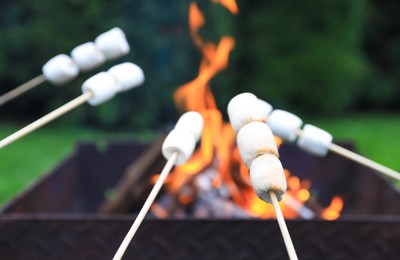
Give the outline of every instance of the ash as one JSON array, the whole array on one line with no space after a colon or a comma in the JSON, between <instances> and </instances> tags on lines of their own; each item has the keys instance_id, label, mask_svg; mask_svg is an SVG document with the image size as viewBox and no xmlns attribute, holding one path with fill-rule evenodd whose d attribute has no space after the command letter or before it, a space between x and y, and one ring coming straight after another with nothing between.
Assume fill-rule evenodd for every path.
<instances>
[{"instance_id":1,"label":"ash","mask_svg":"<svg viewBox=\"0 0 400 260\"><path fill-rule=\"evenodd\" d=\"M172 194L168 192L164 192L153 206L151 212L154 217L161 218L194 218L199 219L211 218L215 219L236 218L240 219L247 218L251 218L251 216L240 207L232 201L227 188L223 183L217 188L213 186L214 179L218 178L219 172L211 167L210 167L196 175L183 186L177 194ZM189 198L190 202L184 202L179 198Z\"/></svg>"}]
</instances>

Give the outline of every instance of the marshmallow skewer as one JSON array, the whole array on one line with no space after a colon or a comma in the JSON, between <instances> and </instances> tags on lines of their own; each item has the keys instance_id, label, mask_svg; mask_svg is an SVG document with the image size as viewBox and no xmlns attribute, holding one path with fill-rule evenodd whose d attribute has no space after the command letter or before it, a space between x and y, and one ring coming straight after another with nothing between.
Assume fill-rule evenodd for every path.
<instances>
[{"instance_id":1,"label":"marshmallow skewer","mask_svg":"<svg viewBox=\"0 0 400 260\"><path fill-rule=\"evenodd\" d=\"M300 118L293 114L286 111L276 109L270 114L267 122L271 128L272 132L280 137L284 140L290 142L294 142L297 138L297 145L302 149L314 155L322 157L327 155L328 151L330 151L342 156L355 162L370 168L380 173L388 176L397 180L400 180L400 173L378 163L340 146L336 144L332 143L333 136L324 130L309 124L304 125L303 129L301 129L303 122Z\"/></svg>"},{"instance_id":2,"label":"marshmallow skewer","mask_svg":"<svg viewBox=\"0 0 400 260\"><path fill-rule=\"evenodd\" d=\"M42 83L48 81L55 85L62 85L67 83L77 77L80 71L84 72L95 69L107 61L116 59L125 55L131 50L123 31L120 28L116 27L97 36L94 42L88 42L75 47L71 52L71 57L65 54L59 54L47 61L42 68L42 74L12 90L0 96L0 106L30 90Z\"/></svg>"},{"instance_id":3,"label":"marshmallow skewer","mask_svg":"<svg viewBox=\"0 0 400 260\"><path fill-rule=\"evenodd\" d=\"M42 74L38 76L19 86L0 96L0 106L4 105L5 104L11 100L34 88L42 83L46 81L46 77Z\"/></svg>"},{"instance_id":4,"label":"marshmallow skewer","mask_svg":"<svg viewBox=\"0 0 400 260\"><path fill-rule=\"evenodd\" d=\"M252 152L255 158L252 162L250 168L250 176L253 188L260 199L273 204L274 209L284 242L290 259L293 260L298 260L296 252L284 219L278 200L281 200L286 190L286 181L282 166L277 156L273 153L264 152L262 151L260 155L261 148L256 147L255 151ZM253 135L257 137L264 133L268 133L268 131L264 131L269 128L266 124L259 122L254 122L248 124L239 131L238 136L238 146L241 154L248 152L250 146L255 147L252 141L249 146L244 147L241 139L246 139L249 141L249 137ZM269 146L265 141L261 141L263 147ZM274 140L272 134L269 129L270 140ZM254 130L249 130L251 126Z\"/></svg>"},{"instance_id":5,"label":"marshmallow skewer","mask_svg":"<svg viewBox=\"0 0 400 260\"><path fill-rule=\"evenodd\" d=\"M242 159L246 167L250 168L250 177L253 188L259 198L269 203L272 203L276 214L279 227L290 259L298 259L291 239L280 207L278 201L280 201L286 190L286 180L282 165L279 159L279 155L273 135L269 126L265 123L272 108L268 103L261 101L254 95L250 93L243 93L232 98L228 105L228 115L232 126L237 134L237 144Z\"/></svg>"},{"instance_id":6,"label":"marshmallow skewer","mask_svg":"<svg viewBox=\"0 0 400 260\"><path fill-rule=\"evenodd\" d=\"M119 92L123 92L142 84L144 80L144 74L140 67L132 63L125 63L114 66L107 71L109 72L102 72L95 75L84 82L82 86L82 95L67 103L57 109L37 120L14 133L0 141L0 149L30 133L64 114L76 108L86 102L94 106L104 103L113 97Z\"/></svg>"},{"instance_id":7,"label":"marshmallow skewer","mask_svg":"<svg viewBox=\"0 0 400 260\"><path fill-rule=\"evenodd\" d=\"M126 250L141 224L160 190L164 182L174 165L180 165L186 162L192 156L196 143L200 138L204 124L202 116L196 112L187 112L181 116L173 130L169 133L162 146L162 152L165 158L168 160L157 181L145 202L137 217L128 232L112 260L120 260L123 256Z\"/></svg>"}]
</instances>

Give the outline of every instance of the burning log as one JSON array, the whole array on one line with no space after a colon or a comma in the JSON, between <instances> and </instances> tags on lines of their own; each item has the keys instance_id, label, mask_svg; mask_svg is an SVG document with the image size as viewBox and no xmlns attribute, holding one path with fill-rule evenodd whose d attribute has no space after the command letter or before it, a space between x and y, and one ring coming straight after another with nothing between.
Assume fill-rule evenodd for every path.
<instances>
[{"instance_id":1,"label":"burning log","mask_svg":"<svg viewBox=\"0 0 400 260\"><path fill-rule=\"evenodd\" d=\"M106 60L113 60L129 53L130 49L129 44L126 39L124 32L120 28L116 27L101 34L96 38L94 43L92 42L85 43L74 48L71 52L71 57L64 54L59 54L51 59L43 66L42 71L44 73L0 96L0 106L6 103L28 91L38 86L47 80L54 85L62 85L69 82L78 76L80 70L83 71L88 71L98 67L103 64Z\"/></svg>"},{"instance_id":2,"label":"burning log","mask_svg":"<svg viewBox=\"0 0 400 260\"><path fill-rule=\"evenodd\" d=\"M301 131L301 127L303 122L300 118L293 114L286 111L276 109L272 112L268 118L267 122L270 126L273 133L279 136L286 141L293 142L298 138L297 145L302 149L316 156L325 156L330 151L370 168L380 173L400 181L400 173L351 151L332 143L332 135L321 129L312 125L306 124Z\"/></svg>"},{"instance_id":3,"label":"burning log","mask_svg":"<svg viewBox=\"0 0 400 260\"><path fill-rule=\"evenodd\" d=\"M144 173L148 172L148 171L157 159L161 156L160 151L166 135L162 133L143 154L129 165L126 170L115 190L112 197L106 201L99 207L98 212L103 213L122 213L127 211L132 205L135 200L143 193L147 186L148 181L140 181L140 179Z\"/></svg>"},{"instance_id":4,"label":"burning log","mask_svg":"<svg viewBox=\"0 0 400 260\"><path fill-rule=\"evenodd\" d=\"M82 84L82 95L69 102L55 110L14 133L0 141L0 149L24 136L77 107L86 102L93 106L101 104L107 101L113 97L118 93L131 89L142 84L144 80L144 74L140 67L132 63L122 63L124 64L117 65L108 70L108 72L101 72L90 78Z\"/></svg>"},{"instance_id":5,"label":"burning log","mask_svg":"<svg viewBox=\"0 0 400 260\"><path fill-rule=\"evenodd\" d=\"M309 220L314 218L316 214L315 214L313 210L301 203L296 199L292 196L290 194L286 193L283 201L282 202L289 207L295 211L304 219L305 219Z\"/></svg>"},{"instance_id":6,"label":"burning log","mask_svg":"<svg viewBox=\"0 0 400 260\"><path fill-rule=\"evenodd\" d=\"M192 156L196 143L199 139L203 128L203 118L196 112L188 112L181 116L181 117L178 121L175 128L169 133L162 146L162 152L165 158L168 160L158 179L135 220L113 258L113 260L120 260L123 256L126 250L147 213L171 170L174 165L179 165L183 164Z\"/></svg>"}]
</instances>

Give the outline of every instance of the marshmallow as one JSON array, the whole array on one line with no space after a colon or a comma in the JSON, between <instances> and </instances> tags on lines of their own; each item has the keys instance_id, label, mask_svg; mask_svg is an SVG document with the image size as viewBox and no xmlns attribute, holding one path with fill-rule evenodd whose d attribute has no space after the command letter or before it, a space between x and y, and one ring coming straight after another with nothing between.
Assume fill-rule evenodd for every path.
<instances>
[{"instance_id":1,"label":"marshmallow","mask_svg":"<svg viewBox=\"0 0 400 260\"><path fill-rule=\"evenodd\" d=\"M302 149L314 155L320 156L322 157L327 155L329 147L332 143L333 136L324 130L309 124L306 124L303 128L302 133L297 142L298 146Z\"/></svg>"},{"instance_id":2,"label":"marshmallow","mask_svg":"<svg viewBox=\"0 0 400 260\"><path fill-rule=\"evenodd\" d=\"M74 48L71 52L71 56L73 59L77 64L82 71L86 71L91 70L97 67L98 67L105 62L105 57L101 51L97 48L93 42L88 42Z\"/></svg>"},{"instance_id":3,"label":"marshmallow","mask_svg":"<svg viewBox=\"0 0 400 260\"><path fill-rule=\"evenodd\" d=\"M246 166L249 168L254 159L259 156L267 153L272 154L279 157L279 155L273 134L267 124L260 122L252 122L248 124L241 128L237 136L237 143L241 157Z\"/></svg>"},{"instance_id":4,"label":"marshmallow","mask_svg":"<svg viewBox=\"0 0 400 260\"><path fill-rule=\"evenodd\" d=\"M286 111L275 109L270 115L267 122L271 129L273 133L281 138L286 141L293 142L296 138L299 131L303 123L301 119L297 116L293 114Z\"/></svg>"},{"instance_id":5,"label":"marshmallow","mask_svg":"<svg viewBox=\"0 0 400 260\"><path fill-rule=\"evenodd\" d=\"M265 119L267 119L270 114L271 113L273 109L272 105L271 105L267 102L261 99L258 99L260 109L261 109L262 114Z\"/></svg>"},{"instance_id":6,"label":"marshmallow","mask_svg":"<svg viewBox=\"0 0 400 260\"><path fill-rule=\"evenodd\" d=\"M285 176L282 165L280 161L275 155L269 154L264 154L255 159L252 163L250 169L250 177L252 184L254 190L259 198L269 203L272 203L270 196L269 191L274 191L279 202L282 198L282 196L286 191L287 186Z\"/></svg>"},{"instance_id":7,"label":"marshmallow","mask_svg":"<svg viewBox=\"0 0 400 260\"><path fill-rule=\"evenodd\" d=\"M79 73L79 68L75 62L67 55L61 54L56 56L51 59L42 67L42 71L46 79L50 82L56 85L61 85L66 83L70 81L76 77Z\"/></svg>"},{"instance_id":8,"label":"marshmallow","mask_svg":"<svg viewBox=\"0 0 400 260\"><path fill-rule=\"evenodd\" d=\"M174 152L178 152L178 156L175 162L175 165L180 165L185 163L190 158L193 153L196 144L196 140L193 134L189 130L181 128L175 128L169 133L162 146L162 153L164 157L168 160Z\"/></svg>"},{"instance_id":9,"label":"marshmallow","mask_svg":"<svg viewBox=\"0 0 400 260\"><path fill-rule=\"evenodd\" d=\"M116 27L112 29L99 35L95 40L95 44L98 49L104 54L107 60L112 60L123 56L130 52L130 48L129 43L128 43L124 33L120 28Z\"/></svg>"},{"instance_id":10,"label":"marshmallow","mask_svg":"<svg viewBox=\"0 0 400 260\"><path fill-rule=\"evenodd\" d=\"M82 86L82 92L85 93L90 91L94 94L88 101L89 105L95 106L103 103L115 96L119 89L117 83L112 75L106 72L102 72L93 76L84 82Z\"/></svg>"},{"instance_id":11,"label":"marshmallow","mask_svg":"<svg viewBox=\"0 0 400 260\"><path fill-rule=\"evenodd\" d=\"M200 139L202 132L204 122L203 118L200 113L192 111L185 113L181 116L176 124L175 128L180 128L185 129L192 133L195 138L196 142Z\"/></svg>"},{"instance_id":12,"label":"marshmallow","mask_svg":"<svg viewBox=\"0 0 400 260\"><path fill-rule=\"evenodd\" d=\"M119 92L123 92L129 90L142 84L143 83L145 78L142 69L138 66L132 63L127 62L112 67L108 71L115 79L118 83L119 88Z\"/></svg>"},{"instance_id":13,"label":"marshmallow","mask_svg":"<svg viewBox=\"0 0 400 260\"><path fill-rule=\"evenodd\" d=\"M254 95L250 93L243 93L238 95L231 99L228 105L228 114L230 122L235 132L239 132L242 127L248 123L255 121L267 121L262 111L258 98Z\"/></svg>"}]
</instances>

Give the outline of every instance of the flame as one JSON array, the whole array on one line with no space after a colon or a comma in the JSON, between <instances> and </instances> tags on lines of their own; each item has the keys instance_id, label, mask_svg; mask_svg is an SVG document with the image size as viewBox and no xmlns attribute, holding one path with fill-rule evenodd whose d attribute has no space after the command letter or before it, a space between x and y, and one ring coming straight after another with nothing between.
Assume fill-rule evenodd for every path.
<instances>
[{"instance_id":1,"label":"flame","mask_svg":"<svg viewBox=\"0 0 400 260\"><path fill-rule=\"evenodd\" d=\"M217 44L204 40L199 32L206 22L203 14L195 2L191 2L189 9L189 22L190 34L195 45L201 53L202 57L199 67L198 75L191 81L179 87L174 94L174 101L177 107L181 112L188 111L198 111L204 117L204 127L200 146L186 164L176 167L166 181L168 192L180 203L186 205L194 201L196 195L185 192L185 186L192 184L197 175L209 167L217 168L219 174L212 180L212 188L217 189L224 187L228 190L232 201L242 208L249 216L261 218L275 218L275 213L273 207L260 200L252 189L249 171L242 161L236 143L236 135L230 124L224 123L221 113L218 109L209 84L211 79L218 73L227 68L229 61L229 56L235 46L235 39L229 36L223 36ZM299 210L310 197L311 182L307 180L302 180L285 170L288 185L288 189L280 204L285 218L298 218ZM323 216L328 219L335 219L342 210L335 198L329 207L323 211ZM237 14L239 10L235 0L211 0L212 2L220 4L233 14ZM165 213L157 203L152 209L157 217L166 217ZM278 147L281 145L282 141L279 137L275 137L275 141ZM155 182L157 176L151 180Z\"/></svg>"},{"instance_id":2,"label":"flame","mask_svg":"<svg viewBox=\"0 0 400 260\"><path fill-rule=\"evenodd\" d=\"M233 0L212 0L212 2L216 3L220 3L222 5L227 9L233 14L238 14L239 9L235 1Z\"/></svg>"},{"instance_id":3,"label":"flame","mask_svg":"<svg viewBox=\"0 0 400 260\"><path fill-rule=\"evenodd\" d=\"M327 220L334 220L338 219L343 208L343 200L339 196L335 196L332 200L330 205L325 209L322 212L322 218L326 219Z\"/></svg>"}]
</instances>

